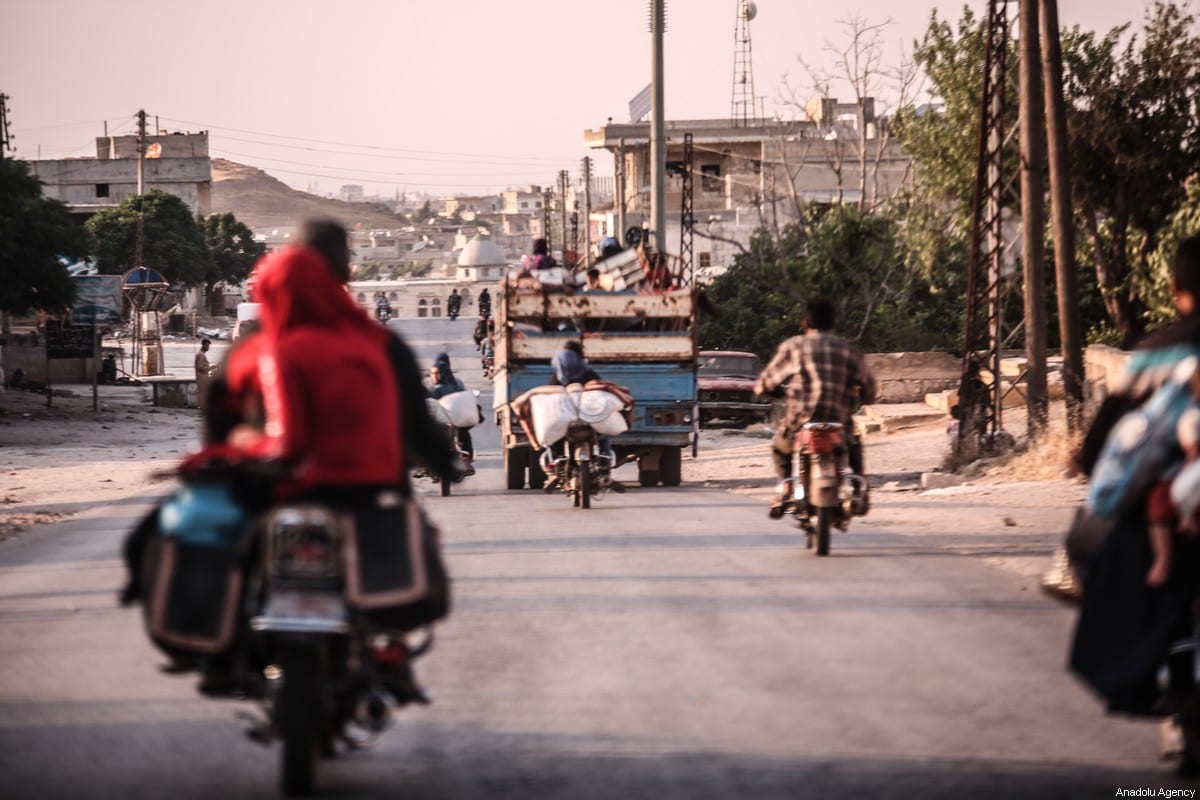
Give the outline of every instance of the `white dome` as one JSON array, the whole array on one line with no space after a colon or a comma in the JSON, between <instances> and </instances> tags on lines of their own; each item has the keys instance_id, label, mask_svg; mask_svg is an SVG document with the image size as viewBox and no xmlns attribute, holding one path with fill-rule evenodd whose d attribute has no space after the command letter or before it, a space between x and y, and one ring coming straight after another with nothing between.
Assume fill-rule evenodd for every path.
<instances>
[{"instance_id":1,"label":"white dome","mask_svg":"<svg viewBox=\"0 0 1200 800\"><path fill-rule=\"evenodd\" d=\"M457 262L459 267L471 267L505 265L506 259L503 249L493 241L480 235L476 235L463 249Z\"/></svg>"}]
</instances>

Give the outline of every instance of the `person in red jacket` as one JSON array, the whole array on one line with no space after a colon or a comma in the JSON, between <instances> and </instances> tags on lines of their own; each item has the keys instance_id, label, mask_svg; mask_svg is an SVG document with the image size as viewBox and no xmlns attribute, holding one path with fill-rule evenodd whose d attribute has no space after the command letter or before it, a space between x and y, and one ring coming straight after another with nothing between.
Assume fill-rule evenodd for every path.
<instances>
[{"instance_id":1,"label":"person in red jacket","mask_svg":"<svg viewBox=\"0 0 1200 800\"><path fill-rule=\"evenodd\" d=\"M231 360L227 376L232 396L261 394L264 427L239 426L230 433L230 444L253 458L283 461L290 475L278 484L278 499L319 494L337 494L336 489L398 487L406 481L399 392L387 354L390 334L361 312L315 248L289 247L267 256L256 268L256 292L259 300L261 329L253 344Z\"/></svg>"}]
</instances>

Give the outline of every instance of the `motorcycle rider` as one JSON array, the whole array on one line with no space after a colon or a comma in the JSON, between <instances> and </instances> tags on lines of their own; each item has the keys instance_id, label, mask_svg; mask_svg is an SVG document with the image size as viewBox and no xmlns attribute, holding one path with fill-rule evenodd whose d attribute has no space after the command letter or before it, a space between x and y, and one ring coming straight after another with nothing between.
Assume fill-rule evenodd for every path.
<instances>
[{"instance_id":1,"label":"motorcycle rider","mask_svg":"<svg viewBox=\"0 0 1200 800\"><path fill-rule=\"evenodd\" d=\"M460 312L462 299L458 292L457 288L454 288L447 300L447 307L448 315L452 320L456 319Z\"/></svg>"},{"instance_id":2,"label":"motorcycle rider","mask_svg":"<svg viewBox=\"0 0 1200 800\"><path fill-rule=\"evenodd\" d=\"M434 364L430 371L430 385L427 390L430 397L437 399L450 394L465 391L465 384L453 373L449 356L447 352L440 352L435 358ZM472 463L474 459L473 443L469 428L459 427L457 431L460 446L467 455L466 475L473 475L475 471Z\"/></svg>"},{"instance_id":3,"label":"motorcycle rider","mask_svg":"<svg viewBox=\"0 0 1200 800\"><path fill-rule=\"evenodd\" d=\"M856 347L848 341L833 334L836 314L833 304L824 298L812 298L805 305L805 332L784 341L757 379L754 388L755 395L769 394L787 385L787 404L786 415L771 444L773 465L780 481L791 476L794 440L804 424L811 421L843 423L851 471L865 478L861 440L854 434L852 415L859 404L874 402L877 383ZM785 498L781 495L772 500L772 510L782 507Z\"/></svg>"},{"instance_id":4,"label":"motorcycle rider","mask_svg":"<svg viewBox=\"0 0 1200 800\"><path fill-rule=\"evenodd\" d=\"M488 318L491 313L491 298L488 290L485 286L477 299L479 314L482 318Z\"/></svg>"}]
</instances>

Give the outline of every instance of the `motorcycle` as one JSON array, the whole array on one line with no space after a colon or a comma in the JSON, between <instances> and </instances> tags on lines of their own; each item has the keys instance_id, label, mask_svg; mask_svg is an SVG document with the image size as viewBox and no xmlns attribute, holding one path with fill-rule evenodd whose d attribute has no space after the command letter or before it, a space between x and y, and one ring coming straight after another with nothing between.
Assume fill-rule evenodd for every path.
<instances>
[{"instance_id":1,"label":"motorcycle","mask_svg":"<svg viewBox=\"0 0 1200 800\"><path fill-rule=\"evenodd\" d=\"M557 456L551 447L544 449L539 460L543 471L555 479L546 483L544 490L551 493L556 487L571 497L575 508L590 509L592 499L602 497L609 489L622 494L624 487L610 477L617 458L611 450L599 451L600 437L591 425L578 421L570 424L561 446L562 454Z\"/></svg>"},{"instance_id":2,"label":"motorcycle","mask_svg":"<svg viewBox=\"0 0 1200 800\"><path fill-rule=\"evenodd\" d=\"M461 442L460 428L471 427L479 421L475 417L470 425L457 426L449 409L438 401L430 399L426 404L433 422L442 427L450 444L451 453L457 456L466 466L465 476L475 475L475 470L471 462L471 454L466 451ZM446 497L452 494L453 476L439 474L430 467L423 466L417 468L413 474L414 478L426 478L439 487L441 496ZM479 390L474 390L469 396L471 400L470 410L475 414L479 414L475 399L479 394ZM465 408L466 400L460 400L457 402ZM465 409L459 412L466 414Z\"/></svg>"},{"instance_id":3,"label":"motorcycle","mask_svg":"<svg viewBox=\"0 0 1200 800\"><path fill-rule=\"evenodd\" d=\"M162 533L149 542L141 558L148 569L142 585L147 628L152 641L172 658L167 673L200 673L199 693L211 698L257 701L263 713L238 712L250 739L264 746L281 742L279 786L287 796L313 793L320 761L369 746L391 723L392 708L431 702L412 676L411 663L431 649L434 640L428 624L448 611L448 585L436 551L436 535L417 507L405 502L399 490L383 490L363 513L312 503L284 504L251 519L204 485L179 493L153 517L162 520ZM379 562L377 541L395 538L398 529L409 539L409 551L423 561L411 563L404 578L382 580L361 565Z\"/></svg>"},{"instance_id":4,"label":"motorcycle","mask_svg":"<svg viewBox=\"0 0 1200 800\"><path fill-rule=\"evenodd\" d=\"M381 306L383 305L377 307L376 312L376 316L378 321L386 324L390 319L392 315L390 306Z\"/></svg>"},{"instance_id":5,"label":"motorcycle","mask_svg":"<svg viewBox=\"0 0 1200 800\"><path fill-rule=\"evenodd\" d=\"M339 742L350 752L367 746L391 724L391 708L413 703L428 704L430 700L413 679L409 662L429 651L433 641L431 633L413 647L394 633L376 627L346 605L343 525L332 510L318 506L284 506L269 513L263 532L264 555L262 572L256 577L259 612L250 618L249 627L268 659L260 680L266 720L255 723L247 734L264 745L277 738L282 743L280 784L286 795L307 795L313 791L320 760L335 756ZM351 724L367 734L363 739L347 732Z\"/></svg>"},{"instance_id":6,"label":"motorcycle","mask_svg":"<svg viewBox=\"0 0 1200 800\"><path fill-rule=\"evenodd\" d=\"M782 503L771 508L770 516L777 519L791 513L806 536L806 549L815 549L817 556L828 556L832 528L845 531L852 517L865 515L869 509L868 488L864 478L850 471L845 431L842 423L826 422L810 422L803 425L795 440L792 475L784 480L781 487Z\"/></svg>"}]
</instances>

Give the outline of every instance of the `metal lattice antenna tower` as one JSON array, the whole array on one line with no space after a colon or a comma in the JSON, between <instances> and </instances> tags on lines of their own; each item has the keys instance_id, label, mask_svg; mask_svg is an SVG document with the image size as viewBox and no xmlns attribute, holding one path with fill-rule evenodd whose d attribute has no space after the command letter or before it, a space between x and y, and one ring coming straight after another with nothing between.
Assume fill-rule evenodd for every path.
<instances>
[{"instance_id":1,"label":"metal lattice antenna tower","mask_svg":"<svg viewBox=\"0 0 1200 800\"><path fill-rule=\"evenodd\" d=\"M1005 128L1007 93L1012 81L1009 72L1010 27L1006 0L989 0L986 33L983 96L981 108L969 262L967 281L963 376L959 392L959 450L968 447L990 448L1002 428L1003 387L1001 377L1002 350L1017 330L1006 330L1006 309L1012 283L1008 270L1008 251L1014 244L1012 235L1005 230L1004 208L1011 204L1014 175L1006 175L1005 157L1012 136Z\"/></svg>"},{"instance_id":2,"label":"metal lattice antenna tower","mask_svg":"<svg viewBox=\"0 0 1200 800\"><path fill-rule=\"evenodd\" d=\"M8 96L0 92L0 158L6 157L6 154L13 151L12 142L13 137L10 135L7 104Z\"/></svg>"},{"instance_id":3,"label":"metal lattice antenna tower","mask_svg":"<svg viewBox=\"0 0 1200 800\"><path fill-rule=\"evenodd\" d=\"M731 120L734 126L744 126L757 118L752 58L752 48L749 22L755 18L757 11L755 3L750 0L737 0L737 7L735 27L735 50L733 80L731 100Z\"/></svg>"}]
</instances>

